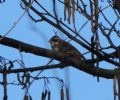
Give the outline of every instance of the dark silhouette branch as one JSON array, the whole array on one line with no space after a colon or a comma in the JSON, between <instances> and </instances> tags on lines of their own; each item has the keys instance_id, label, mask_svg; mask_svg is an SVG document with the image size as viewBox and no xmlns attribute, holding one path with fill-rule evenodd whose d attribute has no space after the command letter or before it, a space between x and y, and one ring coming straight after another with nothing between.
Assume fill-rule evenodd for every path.
<instances>
[{"instance_id":1,"label":"dark silhouette branch","mask_svg":"<svg viewBox=\"0 0 120 100\"><path fill-rule=\"evenodd\" d=\"M93 66L91 66L93 65L87 62L89 61L81 62L80 63L79 59L73 58L72 61L70 61L66 59L63 58L62 55L57 55L59 54L55 55L55 53L51 50L50 50L43 48L35 46L25 43L21 42L17 40L5 37L4 36L3 40L1 40L0 44L1 44L14 48L19 49L17 50L21 49L21 52L31 53L39 56L45 56L43 57L53 58L53 56L55 60L60 60L58 61L65 63L61 65L62 64L58 65L60 64L54 65L49 65L46 67L43 66L39 67L30 68L22 69L17 69L7 70L8 75L10 73L15 73L22 72L31 71L29 72L36 71L45 69L49 69L58 68L65 67L67 63L67 66L72 66L76 68L92 75L106 78L113 78L114 76L115 75L119 73L119 69L111 70L99 68L97 68ZM0 72L1 73L3 73L2 69Z\"/></svg>"},{"instance_id":2,"label":"dark silhouette branch","mask_svg":"<svg viewBox=\"0 0 120 100\"><path fill-rule=\"evenodd\" d=\"M3 70L3 86L4 90L3 88L4 92L4 95L3 100L7 100L7 96L8 98L7 93L7 76L6 67L4 67Z\"/></svg>"},{"instance_id":3,"label":"dark silhouette branch","mask_svg":"<svg viewBox=\"0 0 120 100\"><path fill-rule=\"evenodd\" d=\"M97 76L99 82L99 77L110 79L114 79L114 98L115 100L117 95L119 100L120 100L120 78L119 80L120 72L120 45L118 41L118 43L113 39L119 40L120 35L119 24L119 16L116 11L116 9L120 15L120 8L118 3L120 0L107 1L108 5L101 5L103 0L101 0L101 4L98 0L89 0L86 2L83 0L53 0L52 3L51 11L48 7L43 5L39 0L21 0L22 2L20 5L25 12L20 17L17 21L18 23L22 17L27 13L31 20L37 23L45 22L55 28L62 32L62 34L66 35L69 39L67 42L65 38L65 40L69 45L71 40L79 45L83 49L88 50L83 54L79 52L76 56L70 56L76 54L73 51L78 51L75 49L67 48L67 46L61 45L65 49L67 53L64 51L61 53L58 52L63 49L57 50L61 43L57 45L58 42L53 41L53 44L50 43L53 50L51 50L26 43L10 38L6 37L17 24L17 23L3 36L0 35L0 44L6 46L19 50L21 58L20 60L15 60L13 61L0 56L0 63L1 68L0 73L3 77L2 81L0 83L3 87L3 94L4 92L3 100L7 100L8 98L7 89L7 85L11 84L12 85L18 85L23 87L21 88L26 90L25 94L24 99L33 99L29 92L29 89L32 85L35 80L43 79L44 83L44 88L42 93L44 98L48 95L47 99L50 99L51 93L47 85L50 78L56 79L62 83L61 88L61 98L64 99L65 94L69 97L68 89L65 93L63 87L67 88L66 87L63 80L56 77L44 77L38 76L45 70L54 69L58 68L61 69L71 66L92 76ZM24 66L24 60L21 52L29 53L38 56L42 56L50 59L48 63L42 66L40 61L40 66L36 66L28 67ZM8 83L7 76L13 74L17 75L17 81L9 82ZM109 12L112 7L114 12L113 11L115 19L111 21L106 12ZM57 6L59 9L60 5L63 8L60 14L57 14ZM114 69L106 68L108 63L112 64ZM57 64L50 64L54 60L61 62ZM16 69L13 67L19 64L20 67ZM32 75L33 72L38 72L37 75L33 76ZM5 2L5 0L0 0L0 3ZM80 59L81 54L84 59ZM116 81L118 81L118 86L116 86ZM64 56L64 53L69 54L66 56ZM106 65L102 63L103 60L106 64ZM83 24L86 19L88 21ZM85 31L81 31L81 29L85 29ZM57 47L53 48L53 46L54 45ZM82 21L80 20L82 16ZM89 37L85 36L88 35ZM70 53L67 52L71 51Z\"/></svg>"},{"instance_id":4,"label":"dark silhouette branch","mask_svg":"<svg viewBox=\"0 0 120 100\"><path fill-rule=\"evenodd\" d=\"M114 78L114 76L119 74L120 73L120 69L117 68L113 70L105 69L101 68L91 67L88 65L84 63L78 63L81 61L77 62L73 64L74 63L68 62L71 63L70 65L75 65L76 68L85 72L94 76L97 76L110 79ZM25 72L31 72L43 70L52 69L59 68L63 68L69 66L68 64L65 64L62 63L58 64L45 66L41 66L28 68L22 69L16 69L6 70L6 74L16 73ZM0 73L4 73L4 70L0 70Z\"/></svg>"},{"instance_id":5,"label":"dark silhouette branch","mask_svg":"<svg viewBox=\"0 0 120 100\"><path fill-rule=\"evenodd\" d=\"M21 51L21 52L25 51L23 52L30 53L41 56L52 58L53 54L54 55L52 51L47 49L35 46L25 43L21 42L17 40L5 37L3 38L1 35L0 38L3 40L0 40L0 44L1 44L17 49Z\"/></svg>"},{"instance_id":6,"label":"dark silhouette branch","mask_svg":"<svg viewBox=\"0 0 120 100\"><path fill-rule=\"evenodd\" d=\"M95 50L84 43L75 37L68 33L65 29L51 21L50 19L44 16L37 10L32 6L30 6L30 9L43 19L45 21L51 25L57 28L61 31L71 39L73 40L88 50L94 54L98 56L98 58L101 58L106 61L117 66L120 66L120 63L113 61L115 60L109 59L108 55L110 56L110 55L106 53L104 52L102 52L102 53ZM23 0L21 1L27 6L29 6L29 3L27 1ZM86 14L87 17L90 18L90 16ZM101 27L100 24L99 27Z\"/></svg>"},{"instance_id":7,"label":"dark silhouette branch","mask_svg":"<svg viewBox=\"0 0 120 100\"><path fill-rule=\"evenodd\" d=\"M49 69L62 68L66 67L68 65L66 65L62 63L58 64L50 65L45 66L41 66L28 68L20 69L16 69L6 70L6 73L9 74L14 73L27 72L32 72L42 70ZM0 70L0 73L4 73L4 70Z\"/></svg>"}]
</instances>

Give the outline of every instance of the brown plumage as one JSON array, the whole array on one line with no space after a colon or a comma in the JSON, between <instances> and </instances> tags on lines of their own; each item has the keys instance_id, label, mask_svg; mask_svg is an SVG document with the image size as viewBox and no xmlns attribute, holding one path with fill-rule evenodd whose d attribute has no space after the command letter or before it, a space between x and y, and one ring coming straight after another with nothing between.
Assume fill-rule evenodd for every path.
<instances>
[{"instance_id":1,"label":"brown plumage","mask_svg":"<svg viewBox=\"0 0 120 100\"><path fill-rule=\"evenodd\" d=\"M60 39L59 37L55 35L55 36L52 37L49 41L53 50L58 53L62 55L66 58L74 58L72 57L77 58L81 60L85 60L85 59L79 51L73 46L64 40Z\"/></svg>"}]
</instances>

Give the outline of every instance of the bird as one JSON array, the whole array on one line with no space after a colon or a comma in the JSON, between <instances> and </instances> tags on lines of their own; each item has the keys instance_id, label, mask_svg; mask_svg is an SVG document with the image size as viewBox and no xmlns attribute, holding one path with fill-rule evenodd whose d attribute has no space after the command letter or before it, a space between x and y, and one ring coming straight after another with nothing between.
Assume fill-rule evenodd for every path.
<instances>
[{"instance_id":1,"label":"bird","mask_svg":"<svg viewBox=\"0 0 120 100\"><path fill-rule=\"evenodd\" d=\"M53 51L61 55L65 58L70 59L77 58L81 60L85 60L84 56L79 52L76 48L66 41L60 38L60 37L56 35L52 37L51 37L49 41L49 42L51 46Z\"/></svg>"}]
</instances>

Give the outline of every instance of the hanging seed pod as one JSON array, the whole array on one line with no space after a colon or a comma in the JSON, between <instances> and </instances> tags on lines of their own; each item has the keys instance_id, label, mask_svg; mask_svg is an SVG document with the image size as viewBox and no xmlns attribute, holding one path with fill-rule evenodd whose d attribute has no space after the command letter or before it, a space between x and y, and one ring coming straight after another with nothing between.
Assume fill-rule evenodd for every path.
<instances>
[{"instance_id":1,"label":"hanging seed pod","mask_svg":"<svg viewBox=\"0 0 120 100\"><path fill-rule=\"evenodd\" d=\"M72 6L72 16L73 24L75 24L75 5L74 0L71 0Z\"/></svg>"},{"instance_id":2,"label":"hanging seed pod","mask_svg":"<svg viewBox=\"0 0 120 100\"><path fill-rule=\"evenodd\" d=\"M67 9L66 4L66 0L64 0L64 4L65 2L64 7L64 20L66 20L66 15Z\"/></svg>"},{"instance_id":3,"label":"hanging seed pod","mask_svg":"<svg viewBox=\"0 0 120 100\"><path fill-rule=\"evenodd\" d=\"M70 2L70 0L69 1L69 6L67 7L68 11L68 22L70 25L70 21L71 13Z\"/></svg>"},{"instance_id":4,"label":"hanging seed pod","mask_svg":"<svg viewBox=\"0 0 120 100\"><path fill-rule=\"evenodd\" d=\"M26 94L24 97L24 100L28 100L28 96Z\"/></svg>"},{"instance_id":5,"label":"hanging seed pod","mask_svg":"<svg viewBox=\"0 0 120 100\"><path fill-rule=\"evenodd\" d=\"M98 23L99 13L98 4L98 0L96 0L94 1L95 5L95 12L94 10L95 20L96 22L94 24L94 33L97 32L98 28Z\"/></svg>"},{"instance_id":6,"label":"hanging seed pod","mask_svg":"<svg viewBox=\"0 0 120 100\"><path fill-rule=\"evenodd\" d=\"M45 95L43 91L42 93L41 100L45 100Z\"/></svg>"},{"instance_id":7,"label":"hanging seed pod","mask_svg":"<svg viewBox=\"0 0 120 100\"><path fill-rule=\"evenodd\" d=\"M99 50L99 46L100 48L99 43L99 38L97 30L96 31L95 36L96 34L95 41L95 48L98 52ZM96 57L96 66L94 66L98 68L99 66L99 57ZM97 77L97 82L101 81L100 80L98 76Z\"/></svg>"},{"instance_id":8,"label":"hanging seed pod","mask_svg":"<svg viewBox=\"0 0 120 100\"><path fill-rule=\"evenodd\" d=\"M48 100L50 100L50 98L51 94L49 90L48 95Z\"/></svg>"},{"instance_id":9,"label":"hanging seed pod","mask_svg":"<svg viewBox=\"0 0 120 100\"><path fill-rule=\"evenodd\" d=\"M29 99L32 100L33 100L31 95L29 95Z\"/></svg>"},{"instance_id":10,"label":"hanging seed pod","mask_svg":"<svg viewBox=\"0 0 120 100\"><path fill-rule=\"evenodd\" d=\"M66 100L70 100L69 97L69 90L66 86Z\"/></svg>"},{"instance_id":11,"label":"hanging seed pod","mask_svg":"<svg viewBox=\"0 0 120 100\"><path fill-rule=\"evenodd\" d=\"M120 100L120 75L117 76L118 80L118 100Z\"/></svg>"},{"instance_id":12,"label":"hanging seed pod","mask_svg":"<svg viewBox=\"0 0 120 100\"><path fill-rule=\"evenodd\" d=\"M79 4L78 0L77 1L76 5L77 11L78 9Z\"/></svg>"},{"instance_id":13,"label":"hanging seed pod","mask_svg":"<svg viewBox=\"0 0 120 100\"><path fill-rule=\"evenodd\" d=\"M61 100L64 100L64 91L62 87L61 92Z\"/></svg>"},{"instance_id":14,"label":"hanging seed pod","mask_svg":"<svg viewBox=\"0 0 120 100\"><path fill-rule=\"evenodd\" d=\"M90 7L91 19L93 19L94 15L93 12L94 14L94 9L93 11L94 7L93 9L93 4L91 0L90 1ZM93 21L91 21L91 29L94 34L94 25Z\"/></svg>"},{"instance_id":15,"label":"hanging seed pod","mask_svg":"<svg viewBox=\"0 0 120 100\"><path fill-rule=\"evenodd\" d=\"M113 81L113 90L114 96L114 100L116 100L117 90L116 86L116 82L117 78L115 74Z\"/></svg>"},{"instance_id":16,"label":"hanging seed pod","mask_svg":"<svg viewBox=\"0 0 120 100\"><path fill-rule=\"evenodd\" d=\"M66 14L68 11L68 22L70 25L70 21L71 11L70 4L70 0L64 0L64 4L65 2L64 7L64 20L66 20Z\"/></svg>"},{"instance_id":17,"label":"hanging seed pod","mask_svg":"<svg viewBox=\"0 0 120 100\"><path fill-rule=\"evenodd\" d=\"M46 99L48 91L46 89L44 94L45 96Z\"/></svg>"},{"instance_id":18,"label":"hanging seed pod","mask_svg":"<svg viewBox=\"0 0 120 100\"><path fill-rule=\"evenodd\" d=\"M48 91L46 89L45 92L42 92L42 96L41 99L44 100L45 100L45 99L47 96Z\"/></svg>"}]
</instances>

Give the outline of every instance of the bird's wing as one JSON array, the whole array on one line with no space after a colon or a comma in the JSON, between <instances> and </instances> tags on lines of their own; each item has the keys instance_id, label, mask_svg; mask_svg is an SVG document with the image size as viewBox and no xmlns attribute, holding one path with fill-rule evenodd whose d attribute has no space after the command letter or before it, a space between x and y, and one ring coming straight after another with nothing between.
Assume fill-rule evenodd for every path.
<instances>
[{"instance_id":1,"label":"bird's wing","mask_svg":"<svg viewBox=\"0 0 120 100\"><path fill-rule=\"evenodd\" d=\"M74 56L78 56L83 60L85 60L84 56L78 51L75 47L63 40L63 47L65 47L66 48L68 53Z\"/></svg>"}]
</instances>

